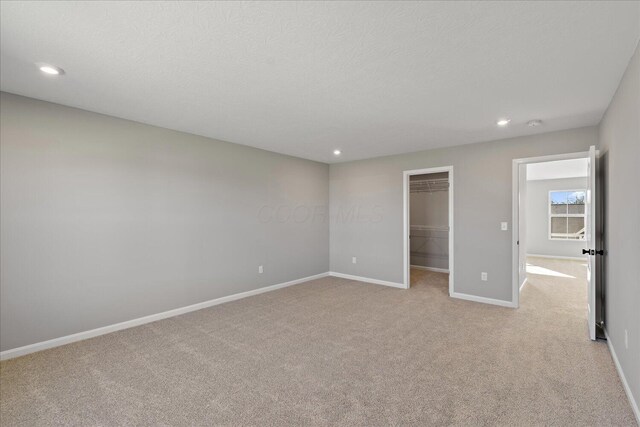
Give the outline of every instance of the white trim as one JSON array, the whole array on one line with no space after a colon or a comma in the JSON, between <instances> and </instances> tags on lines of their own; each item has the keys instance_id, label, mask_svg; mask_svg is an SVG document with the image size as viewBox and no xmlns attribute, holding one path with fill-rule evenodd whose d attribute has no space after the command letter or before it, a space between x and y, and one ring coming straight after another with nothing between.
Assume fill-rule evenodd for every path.
<instances>
[{"instance_id":1,"label":"white trim","mask_svg":"<svg viewBox=\"0 0 640 427\"><path fill-rule=\"evenodd\" d=\"M526 256L529 257L533 257L551 259L567 260L580 261L586 261L589 259L586 257L577 257L561 256L551 255L533 254L527 253Z\"/></svg>"},{"instance_id":2,"label":"white trim","mask_svg":"<svg viewBox=\"0 0 640 427\"><path fill-rule=\"evenodd\" d=\"M264 293L328 276L328 272L315 275L235 294L218 298L203 302L175 309L94 329L65 336L8 350L0 352L0 360L5 360L48 349L118 331L195 311L221 304Z\"/></svg>"},{"instance_id":3,"label":"white trim","mask_svg":"<svg viewBox=\"0 0 640 427\"><path fill-rule=\"evenodd\" d=\"M456 298L464 300L477 302L494 305L505 307L514 308L513 302L509 301L501 300L483 297L467 294L454 292L449 296Z\"/></svg>"},{"instance_id":4,"label":"white trim","mask_svg":"<svg viewBox=\"0 0 640 427\"><path fill-rule=\"evenodd\" d=\"M582 152L559 154L534 157L513 159L512 162L512 252L512 306L518 309L519 305L520 284L519 281L519 249L518 245L519 235L519 211L518 207L519 189L519 166L522 164L539 163L543 162L584 158L589 158L589 151Z\"/></svg>"},{"instance_id":5,"label":"white trim","mask_svg":"<svg viewBox=\"0 0 640 427\"><path fill-rule=\"evenodd\" d=\"M449 242L448 241L449 292L451 296L454 292L454 195L454 170L453 166L446 166L442 167L438 167L410 170L403 171L403 269L403 287L408 290L410 286L410 257L409 244L410 222L409 215L410 211L409 204L409 181L411 175L416 175L446 172L448 173L449 186L448 197L448 212Z\"/></svg>"},{"instance_id":6,"label":"white trim","mask_svg":"<svg viewBox=\"0 0 640 427\"><path fill-rule=\"evenodd\" d=\"M640 426L640 411L637 403L633 395L629 385L623 371L610 338L605 327L604 331L607 342L608 347L620 378L627 397L629 401L631 407L636 419L636 421Z\"/></svg>"},{"instance_id":7,"label":"white trim","mask_svg":"<svg viewBox=\"0 0 640 427\"><path fill-rule=\"evenodd\" d=\"M520 291L519 282L520 276L519 237L520 228L519 213L519 189L520 185L519 166L521 164L514 159L512 162L512 302L515 308L519 308L519 297Z\"/></svg>"},{"instance_id":8,"label":"white trim","mask_svg":"<svg viewBox=\"0 0 640 427\"><path fill-rule=\"evenodd\" d=\"M528 282L528 278L525 278L519 288L519 292L522 292L522 290L527 283Z\"/></svg>"},{"instance_id":9,"label":"white trim","mask_svg":"<svg viewBox=\"0 0 640 427\"><path fill-rule=\"evenodd\" d=\"M414 265L410 265L411 268L419 269L424 270L442 273L448 273L451 271L448 269L439 268L424 266Z\"/></svg>"},{"instance_id":10,"label":"white trim","mask_svg":"<svg viewBox=\"0 0 640 427\"><path fill-rule=\"evenodd\" d=\"M328 272L329 276L341 278L363 282L392 287L397 288L406 289L405 284L399 283L370 278L341 273L335 272Z\"/></svg>"},{"instance_id":11,"label":"white trim","mask_svg":"<svg viewBox=\"0 0 640 427\"><path fill-rule=\"evenodd\" d=\"M589 157L589 151L582 151L584 152L579 152L559 154L539 156L535 157L521 158L513 159L514 162L526 164L531 163L540 163L552 161L567 160L583 158Z\"/></svg>"}]
</instances>

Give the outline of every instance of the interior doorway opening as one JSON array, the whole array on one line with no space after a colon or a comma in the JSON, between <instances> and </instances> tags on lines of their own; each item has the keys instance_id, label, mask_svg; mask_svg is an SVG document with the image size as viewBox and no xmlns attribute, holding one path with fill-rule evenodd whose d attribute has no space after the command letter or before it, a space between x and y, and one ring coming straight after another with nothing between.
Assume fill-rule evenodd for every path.
<instances>
[{"instance_id":1,"label":"interior doorway opening","mask_svg":"<svg viewBox=\"0 0 640 427\"><path fill-rule=\"evenodd\" d=\"M581 254L585 244L586 230L586 197L588 166L588 158L584 158L550 161L526 164L526 180L521 191L522 207L526 212L526 237L523 242L526 253L526 278L521 285L520 294L521 306L539 312L562 310L564 312L574 312L577 317L584 317L586 330L586 309L588 296L587 283L587 255Z\"/></svg>"},{"instance_id":2,"label":"interior doorway opening","mask_svg":"<svg viewBox=\"0 0 640 427\"><path fill-rule=\"evenodd\" d=\"M597 226L600 216L596 207L597 153L594 146L587 152L514 160L513 177L514 186L513 237L513 300L516 307L525 302L526 292L548 293L548 298L544 299L548 304L569 307L576 304L584 315L589 338L597 339L597 319L602 319L600 299L600 287L597 264L595 255L603 252L597 250L601 245L600 230Z\"/></svg>"},{"instance_id":3,"label":"interior doorway opening","mask_svg":"<svg viewBox=\"0 0 640 427\"><path fill-rule=\"evenodd\" d=\"M451 295L453 291L453 167L443 167L408 171L404 172L405 244L405 251L404 255L405 267L404 283L406 288L413 286L428 286L441 288L445 292Z\"/></svg>"}]
</instances>

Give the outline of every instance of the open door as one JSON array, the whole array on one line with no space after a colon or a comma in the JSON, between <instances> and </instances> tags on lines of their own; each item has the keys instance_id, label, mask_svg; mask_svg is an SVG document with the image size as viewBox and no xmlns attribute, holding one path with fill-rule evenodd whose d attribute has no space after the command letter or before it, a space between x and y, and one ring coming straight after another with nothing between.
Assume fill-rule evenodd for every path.
<instances>
[{"instance_id":1,"label":"open door","mask_svg":"<svg viewBox=\"0 0 640 427\"><path fill-rule=\"evenodd\" d=\"M585 207L585 249L581 252L587 255L588 260L587 265L588 306L588 324L589 336L591 340L596 340L596 282L597 278L596 263L596 254L600 254L600 251L596 252L596 197L595 190L596 192L597 163L595 146L591 146L589 150L589 159L587 169L587 183Z\"/></svg>"},{"instance_id":2,"label":"open door","mask_svg":"<svg viewBox=\"0 0 640 427\"><path fill-rule=\"evenodd\" d=\"M519 181L518 204L518 284L520 289L521 289L527 277L526 264L526 221L527 179L527 164L520 164L518 172Z\"/></svg>"}]
</instances>

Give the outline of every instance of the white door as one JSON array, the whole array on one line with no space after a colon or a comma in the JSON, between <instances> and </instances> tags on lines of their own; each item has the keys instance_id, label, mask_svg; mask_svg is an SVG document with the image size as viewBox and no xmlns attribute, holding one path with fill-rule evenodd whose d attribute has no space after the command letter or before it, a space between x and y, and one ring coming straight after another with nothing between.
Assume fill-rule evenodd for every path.
<instances>
[{"instance_id":1,"label":"white door","mask_svg":"<svg viewBox=\"0 0 640 427\"><path fill-rule=\"evenodd\" d=\"M519 257L518 262L518 269L519 277L518 286L521 288L527 276L526 267L526 212L527 190L527 164L520 164L518 173L519 177L518 212L519 212L518 231L518 253Z\"/></svg>"},{"instance_id":2,"label":"white door","mask_svg":"<svg viewBox=\"0 0 640 427\"><path fill-rule=\"evenodd\" d=\"M587 266L588 306L588 326L590 339L595 341L596 337L596 276L596 222L595 218L596 212L595 194L596 186L597 167L595 146L591 146L589 150L586 197L585 206L585 249L582 253L586 253L588 259Z\"/></svg>"}]
</instances>

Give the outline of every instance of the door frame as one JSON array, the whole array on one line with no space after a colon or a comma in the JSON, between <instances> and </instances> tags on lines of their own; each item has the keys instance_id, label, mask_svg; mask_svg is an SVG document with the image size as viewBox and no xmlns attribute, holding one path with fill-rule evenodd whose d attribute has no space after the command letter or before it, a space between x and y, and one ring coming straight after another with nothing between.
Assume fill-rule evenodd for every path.
<instances>
[{"instance_id":1,"label":"door frame","mask_svg":"<svg viewBox=\"0 0 640 427\"><path fill-rule=\"evenodd\" d=\"M454 166L443 166L421 169L407 170L403 171L403 235L404 249L403 253L404 271L404 287L409 290L410 284L410 243L409 239L410 227L410 187L409 183L411 175L417 175L446 172L448 173L449 188L448 195L448 219L449 235L448 248L449 254L448 258L449 276L449 295L451 296L454 291L454 193Z\"/></svg>"},{"instance_id":2,"label":"door frame","mask_svg":"<svg viewBox=\"0 0 640 427\"><path fill-rule=\"evenodd\" d=\"M560 154L514 159L512 161L512 305L515 309L519 307L520 286L519 279L519 244L518 246L519 236L520 221L519 204L520 189L519 180L519 166L534 163L540 163L552 161L589 158L589 150L583 152L579 152ZM526 226L526 218L525 220L525 228Z\"/></svg>"}]
</instances>

